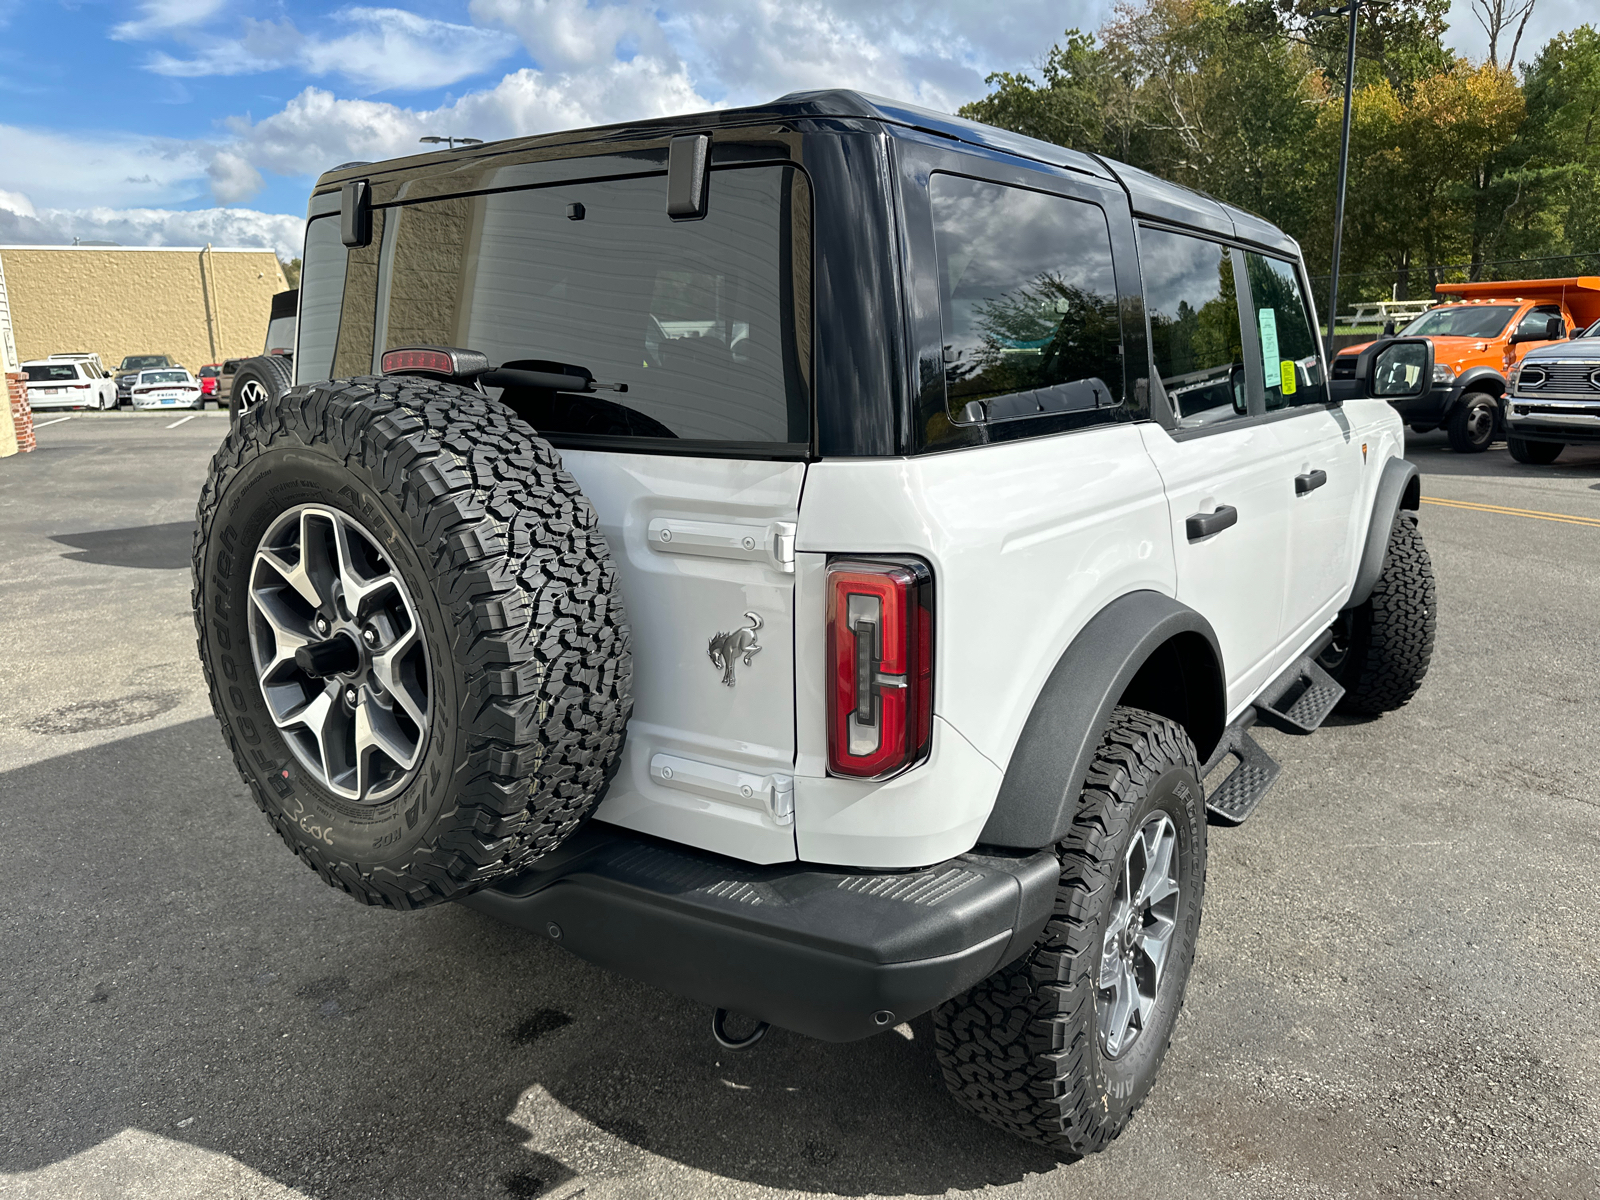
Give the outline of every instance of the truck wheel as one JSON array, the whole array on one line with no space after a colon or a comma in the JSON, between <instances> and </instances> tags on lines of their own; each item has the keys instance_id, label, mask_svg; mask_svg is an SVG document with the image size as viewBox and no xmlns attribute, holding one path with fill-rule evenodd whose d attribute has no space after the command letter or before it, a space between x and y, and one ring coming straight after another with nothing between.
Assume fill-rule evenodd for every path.
<instances>
[{"instance_id":1,"label":"truck wheel","mask_svg":"<svg viewBox=\"0 0 1600 1200\"><path fill-rule=\"evenodd\" d=\"M281 356L265 355L240 362L234 377L229 398L230 424L237 424L240 415L252 408L276 399L289 389L292 383L292 371L289 363Z\"/></svg>"},{"instance_id":2,"label":"truck wheel","mask_svg":"<svg viewBox=\"0 0 1600 1200\"><path fill-rule=\"evenodd\" d=\"M1412 700L1429 669L1436 631L1436 595L1431 560L1412 513L1398 515L1390 534L1384 565L1368 601L1342 614L1334 629L1334 639L1317 661L1346 689L1339 710L1353 714L1376 715L1396 710Z\"/></svg>"},{"instance_id":3,"label":"truck wheel","mask_svg":"<svg viewBox=\"0 0 1600 1200\"><path fill-rule=\"evenodd\" d=\"M1450 446L1455 452L1476 453L1487 450L1494 438L1498 406L1495 398L1488 393L1479 391L1464 395L1446 422L1446 430Z\"/></svg>"},{"instance_id":4,"label":"truck wheel","mask_svg":"<svg viewBox=\"0 0 1600 1200\"><path fill-rule=\"evenodd\" d=\"M1175 722L1142 710L1117 707L1088 774L1070 835L1060 844L1061 878L1054 913L1039 941L1026 956L935 1010L936 1050L946 1084L959 1102L992 1125L1077 1156L1101 1150L1120 1134L1148 1094L1171 1040L1195 950L1206 874L1206 820L1196 752L1186 733Z\"/></svg>"},{"instance_id":5,"label":"truck wheel","mask_svg":"<svg viewBox=\"0 0 1600 1200\"><path fill-rule=\"evenodd\" d=\"M593 807L617 763L631 704L631 640L612 563L594 511L551 447L506 408L472 390L406 376L321 382L254 406L229 429L201 492L194 556L194 600L200 656L224 738L254 799L292 851L329 883L366 903L406 910L462 896L521 869L569 836Z\"/></svg>"},{"instance_id":6,"label":"truck wheel","mask_svg":"<svg viewBox=\"0 0 1600 1200\"><path fill-rule=\"evenodd\" d=\"M1512 437L1507 440L1512 459L1520 463L1539 465L1547 465L1553 463L1565 448L1564 443L1525 440L1521 438Z\"/></svg>"}]
</instances>

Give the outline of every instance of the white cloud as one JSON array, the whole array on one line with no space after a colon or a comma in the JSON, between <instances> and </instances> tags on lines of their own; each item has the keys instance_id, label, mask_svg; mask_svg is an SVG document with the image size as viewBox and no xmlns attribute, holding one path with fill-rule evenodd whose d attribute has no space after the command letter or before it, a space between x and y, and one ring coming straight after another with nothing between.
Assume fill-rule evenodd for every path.
<instances>
[{"instance_id":1,"label":"white cloud","mask_svg":"<svg viewBox=\"0 0 1600 1200\"><path fill-rule=\"evenodd\" d=\"M24 194L0 190L0 210L26 217L35 217L35 210L29 198Z\"/></svg>"},{"instance_id":2,"label":"white cloud","mask_svg":"<svg viewBox=\"0 0 1600 1200\"><path fill-rule=\"evenodd\" d=\"M321 89L307 88L279 112L258 122L235 118L226 124L236 140L232 151L260 168L282 175L316 175L343 161L374 160L424 152L417 140L423 135L446 134L494 140L617 120L658 116L710 107L696 92L682 68L671 73L652 61L638 58L628 63L616 62L584 74L581 87L569 76L550 77L529 68L508 75L490 90L475 92L433 110L412 110L377 101L340 99Z\"/></svg>"},{"instance_id":3,"label":"white cloud","mask_svg":"<svg viewBox=\"0 0 1600 1200\"><path fill-rule=\"evenodd\" d=\"M233 151L223 150L216 154L206 168L214 196L224 204L237 203L248 199L257 194L265 185L260 172L244 158Z\"/></svg>"},{"instance_id":4,"label":"white cloud","mask_svg":"<svg viewBox=\"0 0 1600 1200\"><path fill-rule=\"evenodd\" d=\"M40 207L67 207L88 202L120 206L172 203L195 195L197 180L203 178L209 154L190 144L123 135L74 135L0 125L0 185L25 193Z\"/></svg>"},{"instance_id":5,"label":"white cloud","mask_svg":"<svg viewBox=\"0 0 1600 1200\"><path fill-rule=\"evenodd\" d=\"M189 28L212 17L223 7L225 0L147 0L139 6L141 15L138 19L118 24L112 30L112 37L122 40L137 40Z\"/></svg>"},{"instance_id":6,"label":"white cloud","mask_svg":"<svg viewBox=\"0 0 1600 1200\"><path fill-rule=\"evenodd\" d=\"M162 51L155 54L147 65L151 71L174 77L245 74L289 68L317 77L340 75L367 90L419 90L447 86L483 71L516 50L516 39L502 32L442 21L394 8L349 7L331 14L336 23L350 28L348 33L330 38L304 33L288 20L274 21L245 18L241 37L195 39L199 52L193 59L179 59Z\"/></svg>"},{"instance_id":7,"label":"white cloud","mask_svg":"<svg viewBox=\"0 0 1600 1200\"><path fill-rule=\"evenodd\" d=\"M208 243L220 247L258 247L274 249L282 259L300 256L305 223L302 218L235 208L216 208L192 211L141 208L117 209L98 207L75 210L45 209L32 214L11 210L0 203L0 244L70 244L73 239L113 241L126 246L196 246Z\"/></svg>"}]
</instances>

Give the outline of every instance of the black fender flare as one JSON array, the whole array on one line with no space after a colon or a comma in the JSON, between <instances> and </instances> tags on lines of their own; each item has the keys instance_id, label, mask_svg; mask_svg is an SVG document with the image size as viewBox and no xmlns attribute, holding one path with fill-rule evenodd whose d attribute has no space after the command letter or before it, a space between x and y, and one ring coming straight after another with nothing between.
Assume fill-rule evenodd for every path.
<instances>
[{"instance_id":1,"label":"black fender flare","mask_svg":"<svg viewBox=\"0 0 1600 1200\"><path fill-rule=\"evenodd\" d=\"M1461 401L1463 396L1470 391L1481 391L1490 393L1497 398L1506 394L1506 378L1491 366L1476 366L1469 369L1458 376L1454 383L1442 416L1445 420Z\"/></svg>"},{"instance_id":2,"label":"black fender flare","mask_svg":"<svg viewBox=\"0 0 1600 1200\"><path fill-rule=\"evenodd\" d=\"M1420 473L1414 463L1395 456L1385 462L1376 493L1371 516L1351 595L1344 606L1346 610L1357 607L1368 599L1381 573L1387 551L1389 536L1400 510L1418 511L1420 507Z\"/></svg>"},{"instance_id":3,"label":"black fender flare","mask_svg":"<svg viewBox=\"0 0 1600 1200\"><path fill-rule=\"evenodd\" d=\"M1188 729L1203 762L1214 749L1226 721L1226 694L1219 641L1209 621L1198 612L1161 593L1145 590L1125 594L1102 608L1068 645L1040 692L1009 761L994 805L978 843L1033 850L1054 844L1068 833L1088 770L1113 710L1146 665L1165 648L1171 648L1184 692L1199 699L1184 705L1188 719L1172 714Z\"/></svg>"}]
</instances>

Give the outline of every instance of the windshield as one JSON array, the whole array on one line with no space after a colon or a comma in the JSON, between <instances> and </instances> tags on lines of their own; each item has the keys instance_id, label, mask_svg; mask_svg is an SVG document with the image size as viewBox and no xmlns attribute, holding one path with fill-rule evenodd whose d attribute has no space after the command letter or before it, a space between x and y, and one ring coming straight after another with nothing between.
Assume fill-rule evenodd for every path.
<instances>
[{"instance_id":1,"label":"windshield","mask_svg":"<svg viewBox=\"0 0 1600 1200\"><path fill-rule=\"evenodd\" d=\"M1596 322L1581 332L1577 332L1572 335L1574 338L1585 337L1600 337L1600 320Z\"/></svg>"},{"instance_id":2,"label":"windshield","mask_svg":"<svg viewBox=\"0 0 1600 1200\"><path fill-rule=\"evenodd\" d=\"M1495 338L1501 333L1518 308L1513 305L1487 305L1438 308L1428 311L1404 329L1404 336L1452 336L1482 338Z\"/></svg>"},{"instance_id":3,"label":"windshield","mask_svg":"<svg viewBox=\"0 0 1600 1200\"><path fill-rule=\"evenodd\" d=\"M189 381L186 372L182 370L158 370L141 373L139 381L142 385L182 384Z\"/></svg>"},{"instance_id":4,"label":"windshield","mask_svg":"<svg viewBox=\"0 0 1600 1200\"><path fill-rule=\"evenodd\" d=\"M75 366L71 364L45 364L43 365L25 365L23 369L28 382L53 381L73 381L78 378Z\"/></svg>"},{"instance_id":5,"label":"windshield","mask_svg":"<svg viewBox=\"0 0 1600 1200\"><path fill-rule=\"evenodd\" d=\"M119 369L124 370L138 370L168 366L168 361L165 355L126 356Z\"/></svg>"}]
</instances>

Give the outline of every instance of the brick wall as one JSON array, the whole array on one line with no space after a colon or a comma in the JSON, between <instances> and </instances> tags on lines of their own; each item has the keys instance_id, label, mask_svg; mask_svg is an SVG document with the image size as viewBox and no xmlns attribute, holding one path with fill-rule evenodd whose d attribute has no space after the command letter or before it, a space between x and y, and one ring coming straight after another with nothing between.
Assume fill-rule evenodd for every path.
<instances>
[{"instance_id":1,"label":"brick wall","mask_svg":"<svg viewBox=\"0 0 1600 1200\"><path fill-rule=\"evenodd\" d=\"M31 411L26 398L23 376L19 373L6 373L5 378L9 415L9 431L0 429L0 456L19 451L32 451L35 447ZM7 431L12 435L8 438L4 436Z\"/></svg>"}]
</instances>

